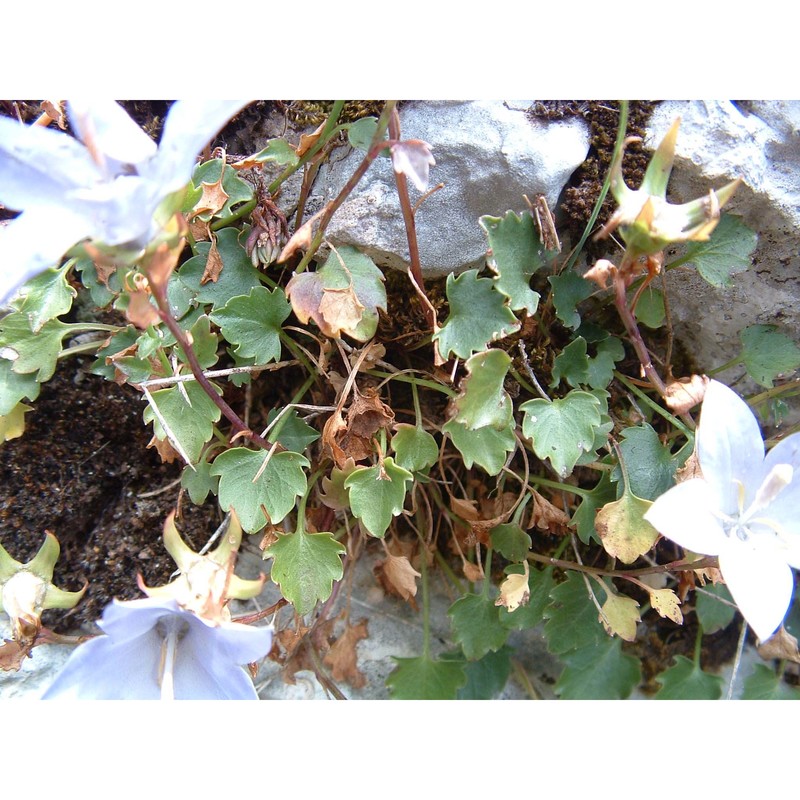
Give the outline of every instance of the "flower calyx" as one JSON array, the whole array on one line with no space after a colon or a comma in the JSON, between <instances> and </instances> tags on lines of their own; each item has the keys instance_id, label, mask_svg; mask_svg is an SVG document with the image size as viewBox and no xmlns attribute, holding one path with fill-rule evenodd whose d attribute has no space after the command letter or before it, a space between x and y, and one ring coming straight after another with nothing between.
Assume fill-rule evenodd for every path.
<instances>
[{"instance_id":1,"label":"flower calyx","mask_svg":"<svg viewBox=\"0 0 800 800\"><path fill-rule=\"evenodd\" d=\"M631 190L622 177L622 162L626 145L640 140L638 136L628 138L612 163L610 170L611 191L618 204L617 210L595 238L604 238L618 228L625 243L628 260L656 254L670 244L688 241L706 241L718 223L721 209L731 198L742 181L738 178L718 190L712 190L705 196L683 204L672 204L666 201L666 188L673 166L680 118L677 118L659 145L647 167L640 190Z\"/></svg>"},{"instance_id":2,"label":"flower calyx","mask_svg":"<svg viewBox=\"0 0 800 800\"><path fill-rule=\"evenodd\" d=\"M235 512L231 511L219 544L214 550L204 555L196 553L182 539L175 525L173 511L165 520L163 533L165 547L176 563L180 574L175 580L165 586L155 587L146 587L140 575L136 578L139 586L150 598L165 599L174 599L180 607L215 625L230 621L230 612L227 606L230 599L249 599L260 594L267 577L262 574L259 579L251 580L243 579L232 573L242 537L242 530Z\"/></svg>"},{"instance_id":3,"label":"flower calyx","mask_svg":"<svg viewBox=\"0 0 800 800\"><path fill-rule=\"evenodd\" d=\"M45 540L35 557L26 564L15 561L0 544L0 607L11 619L13 640L28 651L32 648L41 629L41 614L43 610L55 608L67 609L72 608L79 602L88 587L87 582L81 590L73 592L58 589L52 582L53 571L60 552L60 545L53 533L47 532Z\"/></svg>"}]
</instances>

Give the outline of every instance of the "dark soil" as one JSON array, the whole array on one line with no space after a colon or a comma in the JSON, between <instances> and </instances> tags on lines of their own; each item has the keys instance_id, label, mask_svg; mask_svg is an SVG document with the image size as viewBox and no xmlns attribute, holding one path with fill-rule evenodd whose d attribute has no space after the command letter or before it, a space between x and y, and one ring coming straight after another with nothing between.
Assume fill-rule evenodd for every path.
<instances>
[{"instance_id":1,"label":"dark soil","mask_svg":"<svg viewBox=\"0 0 800 800\"><path fill-rule=\"evenodd\" d=\"M181 464L162 464L156 451L147 447L152 430L143 424L141 395L131 388L110 383L83 370L79 358L63 362L53 379L45 384L27 417L25 435L0 446L0 538L11 556L24 563L34 556L48 530L56 535L62 547L54 578L56 587L76 591L88 580L88 592L74 610L45 612L44 623L61 632L98 619L111 598L128 599L142 596L135 583L135 574L140 571L147 585L165 584L176 567L161 543L162 522L175 506L180 486L149 496L142 496L169 485L180 476ZM184 502L179 528L191 547L201 548L221 519L214 503L199 507Z\"/></svg>"}]
</instances>

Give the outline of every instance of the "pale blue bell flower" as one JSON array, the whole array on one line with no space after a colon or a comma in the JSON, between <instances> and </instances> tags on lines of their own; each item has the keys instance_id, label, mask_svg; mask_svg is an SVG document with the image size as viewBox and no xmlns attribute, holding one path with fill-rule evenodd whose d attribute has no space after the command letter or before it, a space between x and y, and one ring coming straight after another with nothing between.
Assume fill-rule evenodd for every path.
<instances>
[{"instance_id":1,"label":"pale blue bell flower","mask_svg":"<svg viewBox=\"0 0 800 800\"><path fill-rule=\"evenodd\" d=\"M91 699L114 700L125 699L256 700L257 696L253 683L244 665L260 660L269 652L272 644L272 629L229 622L214 625L183 609L173 600L146 598L130 601L114 601L106 608L99 624L105 633L78 646L42 699Z\"/></svg>"},{"instance_id":2,"label":"pale blue bell flower","mask_svg":"<svg viewBox=\"0 0 800 800\"><path fill-rule=\"evenodd\" d=\"M791 434L766 453L758 422L746 402L724 384L711 380L706 390L697 435L697 456L703 476L683 481L657 498L644 516L661 534L694 553L718 557L720 571L739 609L760 640L767 640L779 627L790 606L794 590L793 568L800 568L800 433Z\"/></svg>"},{"instance_id":3,"label":"pale blue bell flower","mask_svg":"<svg viewBox=\"0 0 800 800\"><path fill-rule=\"evenodd\" d=\"M142 250L160 233L164 221L153 216L163 201L189 183L198 153L245 104L244 100L178 101L170 108L158 147L115 101L73 101L68 104L69 119L77 139L68 134L0 117L0 205L23 213L0 228L0 307L11 298L19 287L42 271L57 264L68 250L85 239L134 253Z\"/></svg>"}]
</instances>

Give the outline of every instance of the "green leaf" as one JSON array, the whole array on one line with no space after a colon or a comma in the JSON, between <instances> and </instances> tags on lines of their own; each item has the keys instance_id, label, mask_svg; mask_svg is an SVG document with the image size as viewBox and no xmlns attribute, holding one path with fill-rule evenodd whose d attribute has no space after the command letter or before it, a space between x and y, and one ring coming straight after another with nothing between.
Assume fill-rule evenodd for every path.
<instances>
[{"instance_id":1,"label":"green leaf","mask_svg":"<svg viewBox=\"0 0 800 800\"><path fill-rule=\"evenodd\" d=\"M93 304L99 308L104 308L112 302L120 288L118 275L118 271L114 273L108 278L108 287L99 280L94 263L87 256L76 260L74 267L75 271L80 273L80 281L89 292Z\"/></svg>"},{"instance_id":2,"label":"green leaf","mask_svg":"<svg viewBox=\"0 0 800 800\"><path fill-rule=\"evenodd\" d=\"M506 298L494 288L494 280L477 277L477 270L467 270L456 278L452 273L447 277L446 290L450 308L447 321L431 338L438 343L439 352L444 359L448 359L452 353L464 360L475 352L484 350L489 342L502 338L518 328L520 324L506 303Z\"/></svg>"},{"instance_id":3,"label":"green leaf","mask_svg":"<svg viewBox=\"0 0 800 800\"><path fill-rule=\"evenodd\" d=\"M742 699L747 700L800 700L800 689L795 686L790 686L784 682L776 672L765 664L756 664L751 674L745 679Z\"/></svg>"},{"instance_id":4,"label":"green leaf","mask_svg":"<svg viewBox=\"0 0 800 800\"><path fill-rule=\"evenodd\" d=\"M261 163L274 163L281 166L293 166L298 163L299 158L295 150L286 140L279 138L275 138L269 140L264 148L254 155L247 158L248 161L252 160Z\"/></svg>"},{"instance_id":5,"label":"green leaf","mask_svg":"<svg viewBox=\"0 0 800 800\"><path fill-rule=\"evenodd\" d=\"M665 671L657 676L656 680L661 684L661 688L654 697L658 700L717 700L722 696L723 681L721 677L703 672L699 666L689 659L681 655L675 655L674 664Z\"/></svg>"},{"instance_id":6,"label":"green leaf","mask_svg":"<svg viewBox=\"0 0 800 800\"><path fill-rule=\"evenodd\" d=\"M500 472L506 461L509 453L514 449L516 442L513 430L510 426L502 431L489 426L472 430L468 429L465 425L454 420L450 420L442 427L442 431L449 435L454 445L462 455L465 467L470 470L475 462L482 467L489 475L496 475Z\"/></svg>"},{"instance_id":7,"label":"green leaf","mask_svg":"<svg viewBox=\"0 0 800 800\"><path fill-rule=\"evenodd\" d=\"M758 236L743 224L739 218L728 214L723 214L708 241L691 243L688 247L685 256L681 258L681 263L693 263L702 277L711 285L719 288L731 285L731 275L745 270L751 265L751 255L757 246Z\"/></svg>"},{"instance_id":8,"label":"green leaf","mask_svg":"<svg viewBox=\"0 0 800 800\"><path fill-rule=\"evenodd\" d=\"M530 279L535 272L546 264L543 247L536 232L532 216L528 213L520 216L509 210L504 217L481 216L478 222L487 234L490 253L487 264L498 275L495 279L495 288L510 299L510 308L515 311L525 309L529 315L533 315L537 309L540 297L539 293L530 289Z\"/></svg>"},{"instance_id":9,"label":"green leaf","mask_svg":"<svg viewBox=\"0 0 800 800\"><path fill-rule=\"evenodd\" d=\"M570 525L576 528L579 537L584 544L588 544L592 538L599 544L600 539L595 527L595 519L597 511L608 503L614 501L617 497L616 485L612 483L610 472L603 472L598 482L592 490L583 495L580 503L570 520Z\"/></svg>"},{"instance_id":10,"label":"green leaf","mask_svg":"<svg viewBox=\"0 0 800 800\"><path fill-rule=\"evenodd\" d=\"M632 493L638 497L652 501L667 491L674 483L676 469L682 465L661 442L655 430L647 422L639 426L626 428L621 433L620 451L628 473ZM612 474L612 480L619 482L622 478L622 470L618 464ZM684 453L681 460L685 460L689 453Z\"/></svg>"},{"instance_id":11,"label":"green leaf","mask_svg":"<svg viewBox=\"0 0 800 800\"><path fill-rule=\"evenodd\" d=\"M175 449L183 452L192 464L199 460L204 445L213 437L213 424L221 418L221 412L219 408L196 382L188 382L180 386L175 386L160 390L151 393L152 400L172 434L169 436L150 404L145 409L143 415L145 423L152 423L155 436L161 440L168 438Z\"/></svg>"},{"instance_id":12,"label":"green leaf","mask_svg":"<svg viewBox=\"0 0 800 800\"><path fill-rule=\"evenodd\" d=\"M4 358L0 358L0 416L8 416L24 398L33 401L39 396L41 385L33 373L21 374L14 372L12 362Z\"/></svg>"},{"instance_id":13,"label":"green leaf","mask_svg":"<svg viewBox=\"0 0 800 800\"><path fill-rule=\"evenodd\" d=\"M571 270L560 275L547 277L552 287L552 295L557 317L569 328L573 329L578 328L581 322L580 315L577 310L577 305L590 296L594 292L593 284Z\"/></svg>"},{"instance_id":14,"label":"green leaf","mask_svg":"<svg viewBox=\"0 0 800 800\"><path fill-rule=\"evenodd\" d=\"M532 543L531 538L519 525L512 523L497 525L490 532L490 539L492 547L506 559L515 562L522 562L526 558Z\"/></svg>"},{"instance_id":15,"label":"green leaf","mask_svg":"<svg viewBox=\"0 0 800 800\"><path fill-rule=\"evenodd\" d=\"M505 379L512 359L502 350L492 349L474 355L464 363L469 374L463 381L461 394L454 400L456 413L453 419L472 430L488 426L501 430L513 425L513 409L511 397L503 388Z\"/></svg>"},{"instance_id":16,"label":"green leaf","mask_svg":"<svg viewBox=\"0 0 800 800\"><path fill-rule=\"evenodd\" d=\"M592 451L595 427L601 422L601 402L595 395L579 390L572 390L566 397L552 401L539 398L528 401L519 407L524 412L523 425L523 434L531 440L536 455L542 460L549 459L556 472L563 478L571 472L582 453Z\"/></svg>"},{"instance_id":17,"label":"green leaf","mask_svg":"<svg viewBox=\"0 0 800 800\"><path fill-rule=\"evenodd\" d=\"M403 423L398 423L391 441L391 445L395 452L397 465L411 472L422 472L438 461L439 448L434 437L423 428Z\"/></svg>"},{"instance_id":18,"label":"green leaf","mask_svg":"<svg viewBox=\"0 0 800 800\"><path fill-rule=\"evenodd\" d=\"M615 337L610 337L597 344L595 357L589 359L588 384L594 389L605 389L612 380L616 363L622 360L625 355L624 347L621 341Z\"/></svg>"},{"instance_id":19,"label":"green leaf","mask_svg":"<svg viewBox=\"0 0 800 800\"><path fill-rule=\"evenodd\" d=\"M62 349L62 340L72 330L72 326L53 320L47 321L35 334L31 329L27 315L21 312L13 312L0 319L0 349L5 348L5 357L12 362L12 370L19 374L36 373L36 380L41 383L50 379L55 371L58 356ZM16 357L8 358L13 353Z\"/></svg>"},{"instance_id":20,"label":"green leaf","mask_svg":"<svg viewBox=\"0 0 800 800\"><path fill-rule=\"evenodd\" d=\"M698 618L705 634L712 634L725 628L732 622L736 614L736 607L720 601L719 597L729 603L734 602L726 584L710 584L702 587L702 591L695 591L695 607Z\"/></svg>"},{"instance_id":21,"label":"green leaf","mask_svg":"<svg viewBox=\"0 0 800 800\"><path fill-rule=\"evenodd\" d=\"M355 121L349 124L347 128L347 134L349 143L353 148L368 152L377 129L378 119L373 116L368 116Z\"/></svg>"},{"instance_id":22,"label":"green leaf","mask_svg":"<svg viewBox=\"0 0 800 800\"><path fill-rule=\"evenodd\" d=\"M294 312L304 324L311 318L325 335L336 338L343 333L364 343L375 335L379 319L379 309L386 310L387 301L383 273L367 255L350 246L343 246L331 253L323 266L314 272L306 272L294 275L286 287L286 296L290 299Z\"/></svg>"},{"instance_id":23,"label":"green leaf","mask_svg":"<svg viewBox=\"0 0 800 800\"><path fill-rule=\"evenodd\" d=\"M511 613L504 607L498 607L500 624L512 630L520 630L537 627L542 623L545 609L550 603L552 592L555 586L553 575L553 568L548 566L542 570L531 569L529 577L529 582L530 597L527 605L522 605Z\"/></svg>"},{"instance_id":24,"label":"green leaf","mask_svg":"<svg viewBox=\"0 0 800 800\"><path fill-rule=\"evenodd\" d=\"M234 228L224 228L217 233L217 248L223 264L223 268L216 282L211 281L201 284L211 246L210 242L201 242L196 245L197 255L187 260L178 273L180 281L192 294L198 304L211 304L215 310L223 308L232 297L247 295L253 288L262 286L257 272L239 241L239 232Z\"/></svg>"},{"instance_id":25,"label":"green leaf","mask_svg":"<svg viewBox=\"0 0 800 800\"><path fill-rule=\"evenodd\" d=\"M406 483L413 480L413 475L408 471L396 465L392 457L387 456L383 464L372 467L358 467L345 479L344 486L349 492L352 513L364 526L371 535L382 539L394 516L402 513L406 490Z\"/></svg>"},{"instance_id":26,"label":"green leaf","mask_svg":"<svg viewBox=\"0 0 800 800\"><path fill-rule=\"evenodd\" d=\"M464 663L456 661L436 661L424 656L413 658L392 658L398 665L387 678L386 683L390 690L392 699L407 700L453 700L457 698L457 691L468 682Z\"/></svg>"},{"instance_id":27,"label":"green leaf","mask_svg":"<svg viewBox=\"0 0 800 800\"><path fill-rule=\"evenodd\" d=\"M210 471L211 475L220 476L219 493L219 503L223 510L234 509L244 530L250 533L256 532L269 522L276 525L294 508L297 496L302 496L307 488L307 479L303 470L309 466L309 462L303 455L287 451L273 454L260 476L256 478L263 465L266 452L250 450L246 448L232 448L217 456Z\"/></svg>"},{"instance_id":28,"label":"green leaf","mask_svg":"<svg viewBox=\"0 0 800 800\"><path fill-rule=\"evenodd\" d=\"M67 283L67 274L69 270L69 265L62 268L50 268L39 274L23 286L20 290L22 296L15 299L12 304L18 311L27 317L30 329L36 334L46 322L68 312L71 308L73 300L78 292Z\"/></svg>"},{"instance_id":29,"label":"green leaf","mask_svg":"<svg viewBox=\"0 0 800 800\"><path fill-rule=\"evenodd\" d=\"M575 572L569 572L565 581L557 585L550 593L553 603L544 609L544 616L547 620L544 631L550 653L561 656L570 651L590 647L608 639L598 619L598 611L591 598L583 577Z\"/></svg>"},{"instance_id":30,"label":"green leaf","mask_svg":"<svg viewBox=\"0 0 800 800\"><path fill-rule=\"evenodd\" d=\"M635 309L635 316L638 321L650 328L655 329L661 327L665 320L666 314L663 292L649 285L640 296ZM632 296L633 290L628 294Z\"/></svg>"},{"instance_id":31,"label":"green leaf","mask_svg":"<svg viewBox=\"0 0 800 800\"><path fill-rule=\"evenodd\" d=\"M271 574L272 580L279 585L283 596L292 604L299 615L303 616L312 611L317 602L323 602L331 596L333 581L341 580L343 573L342 555L347 549L328 532L308 533L299 528L296 532L288 534L278 534L278 538L264 553L264 558L274 558Z\"/></svg>"},{"instance_id":32,"label":"green leaf","mask_svg":"<svg viewBox=\"0 0 800 800\"><path fill-rule=\"evenodd\" d=\"M641 680L641 668L638 659L622 653L622 640L606 638L562 656L562 659L567 665L556 683L555 692L563 699L581 700L626 699Z\"/></svg>"},{"instance_id":33,"label":"green leaf","mask_svg":"<svg viewBox=\"0 0 800 800\"><path fill-rule=\"evenodd\" d=\"M508 680L511 670L511 657L513 650L505 645L495 652L490 652L477 661L463 662L468 682L458 691L457 700L490 700L496 697L504 688Z\"/></svg>"},{"instance_id":34,"label":"green leaf","mask_svg":"<svg viewBox=\"0 0 800 800\"><path fill-rule=\"evenodd\" d=\"M742 359L749 375L759 384L770 389L775 378L783 374L792 372L800 366L800 349L789 337L782 333L773 325L751 325L739 332L739 336L743 346Z\"/></svg>"},{"instance_id":35,"label":"green leaf","mask_svg":"<svg viewBox=\"0 0 800 800\"><path fill-rule=\"evenodd\" d=\"M490 651L496 651L504 645L509 635L509 630L501 625L499 619L498 608L491 597L475 594L467 594L455 602L448 611L456 641L460 643L465 656L470 660L480 659Z\"/></svg>"},{"instance_id":36,"label":"green leaf","mask_svg":"<svg viewBox=\"0 0 800 800\"><path fill-rule=\"evenodd\" d=\"M277 436L277 441L288 450L302 454L310 444L320 438L320 433L300 418L295 409L291 409L282 417L283 423ZM268 412L267 423L271 424L281 409L273 408ZM268 439L271 443L275 441L274 429L268 435Z\"/></svg>"},{"instance_id":37,"label":"green leaf","mask_svg":"<svg viewBox=\"0 0 800 800\"><path fill-rule=\"evenodd\" d=\"M196 506L204 503L209 493L218 495L219 476L211 476L211 466L203 456L194 467L188 466L184 467L181 477L181 486L188 491L191 500Z\"/></svg>"},{"instance_id":38,"label":"green leaf","mask_svg":"<svg viewBox=\"0 0 800 800\"><path fill-rule=\"evenodd\" d=\"M211 332L211 321L207 315L201 315L194 324L189 331L192 348L197 359L203 369L209 369L218 362L218 336ZM177 348L178 354L182 361L186 362L186 356L181 348Z\"/></svg>"},{"instance_id":39,"label":"green leaf","mask_svg":"<svg viewBox=\"0 0 800 800\"><path fill-rule=\"evenodd\" d=\"M595 527L600 537L602 545L608 554L619 559L625 564L630 564L652 548L659 536L658 531L648 522L643 517L652 505L650 501L644 500L630 492L630 485L625 485L622 497L618 500L607 504L597 512L595 519Z\"/></svg>"},{"instance_id":40,"label":"green leaf","mask_svg":"<svg viewBox=\"0 0 800 800\"><path fill-rule=\"evenodd\" d=\"M587 383L589 378L589 359L587 353L587 345L586 340L579 336L564 348L560 354L555 358L553 365L551 387L556 387L564 379L574 388Z\"/></svg>"},{"instance_id":41,"label":"green leaf","mask_svg":"<svg viewBox=\"0 0 800 800\"><path fill-rule=\"evenodd\" d=\"M257 365L280 359L281 351L280 333L282 324L292 311L283 292L279 288L271 291L265 287L259 286L251 289L248 295L231 298L223 308L211 314L212 321L219 326L225 339L235 345L234 351L238 356L254 359Z\"/></svg>"},{"instance_id":42,"label":"green leaf","mask_svg":"<svg viewBox=\"0 0 800 800\"><path fill-rule=\"evenodd\" d=\"M214 212L208 211L198 214L197 218L208 222L213 216L222 217L229 216L236 205L251 200L254 195L253 187L245 181L238 177L237 171L228 165L224 165L224 174L222 173L223 165L222 159L212 159L196 167L192 180L195 187L199 189L202 183L215 184L223 174L222 187L228 197L223 207L218 211Z\"/></svg>"}]
</instances>

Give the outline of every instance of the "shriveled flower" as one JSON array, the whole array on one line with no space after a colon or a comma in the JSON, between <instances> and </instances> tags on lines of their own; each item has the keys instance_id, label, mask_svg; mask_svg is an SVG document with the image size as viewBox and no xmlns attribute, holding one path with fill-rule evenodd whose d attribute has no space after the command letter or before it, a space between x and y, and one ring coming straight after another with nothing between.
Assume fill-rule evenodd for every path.
<instances>
[{"instance_id":1,"label":"shriveled flower","mask_svg":"<svg viewBox=\"0 0 800 800\"><path fill-rule=\"evenodd\" d=\"M53 585L52 580L55 565L60 553L60 547L55 536L47 532L45 540L35 557L28 563L22 564L11 557L0 544L0 608L10 617L13 639L26 649L30 650L41 628L41 614L43 610L55 608L73 608L83 596L86 586L82 590L70 592L59 589Z\"/></svg>"},{"instance_id":2,"label":"shriveled flower","mask_svg":"<svg viewBox=\"0 0 800 800\"><path fill-rule=\"evenodd\" d=\"M265 656L272 645L272 630L232 622L215 625L181 608L175 600L147 598L133 601L114 601L105 610L100 625L106 635L94 638L76 648L55 681L43 695L43 699L97 699L110 700L135 699L256 700L257 696L253 683L244 666Z\"/></svg>"},{"instance_id":3,"label":"shriveled flower","mask_svg":"<svg viewBox=\"0 0 800 800\"><path fill-rule=\"evenodd\" d=\"M667 203L666 190L675 157L675 147L680 121L679 117L673 124L654 154L648 166L640 189L634 191L627 186L622 175L622 161L625 147L621 148L611 167L611 191L618 204L617 211L596 237L603 239L618 227L631 258L658 253L671 243L708 240L720 217L720 210L733 195L741 181L737 179L718 190L710 190L707 196L680 205ZM637 141L639 137L630 137L624 144Z\"/></svg>"},{"instance_id":4,"label":"shriveled flower","mask_svg":"<svg viewBox=\"0 0 800 800\"><path fill-rule=\"evenodd\" d=\"M159 147L115 101L86 102L76 101L69 103L69 119L78 139L63 133L0 117L0 204L23 213L0 229L0 304L4 303L22 284L43 270L57 264L68 250L83 240L114 249L114 256L132 260L161 233L179 207L182 196L175 194L189 183L198 152L245 103L244 101L176 101L167 116Z\"/></svg>"},{"instance_id":5,"label":"shriveled flower","mask_svg":"<svg viewBox=\"0 0 800 800\"><path fill-rule=\"evenodd\" d=\"M712 379L706 389L697 436L696 450L703 477L686 480L659 497L644 516L663 535L692 552L718 557L720 570L740 611L761 641L768 639L780 625L791 603L794 586L792 567L800 568L800 441L800 433L792 434L766 453L758 422L747 404L728 387Z\"/></svg>"},{"instance_id":6,"label":"shriveled flower","mask_svg":"<svg viewBox=\"0 0 800 800\"><path fill-rule=\"evenodd\" d=\"M412 181L418 191L423 192L427 190L429 179L429 167L436 164L431 152L431 146L426 142L419 140L405 140L396 143L390 147L394 171L399 174L403 174Z\"/></svg>"}]
</instances>

